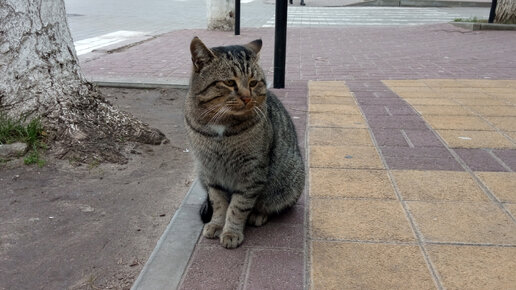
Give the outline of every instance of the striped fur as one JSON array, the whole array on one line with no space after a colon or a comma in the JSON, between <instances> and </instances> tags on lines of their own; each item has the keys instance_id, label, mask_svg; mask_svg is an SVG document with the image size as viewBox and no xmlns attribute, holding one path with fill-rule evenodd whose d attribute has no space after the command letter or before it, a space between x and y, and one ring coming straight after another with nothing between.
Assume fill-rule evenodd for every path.
<instances>
[{"instance_id":1,"label":"striped fur","mask_svg":"<svg viewBox=\"0 0 516 290\"><path fill-rule=\"evenodd\" d=\"M193 69L190 81L190 88L185 105L185 120L189 139L195 158L198 177L201 183L208 193L208 198L201 211L201 217L206 224L203 233L206 238L219 238L222 245L227 248L237 248L243 241L245 223L260 226L267 222L269 215L278 213L295 204L304 187L304 164L299 150L294 126L286 110L276 96L267 90L264 73L258 64L258 56L261 46L261 39L242 46L217 47L209 49L197 38L193 38L190 49L192 54Z\"/></svg>"}]
</instances>

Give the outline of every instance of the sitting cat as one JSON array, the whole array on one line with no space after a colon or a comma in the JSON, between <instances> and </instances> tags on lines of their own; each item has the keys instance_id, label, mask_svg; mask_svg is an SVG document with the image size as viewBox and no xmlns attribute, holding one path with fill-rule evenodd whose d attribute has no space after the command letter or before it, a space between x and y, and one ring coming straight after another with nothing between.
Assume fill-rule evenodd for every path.
<instances>
[{"instance_id":1,"label":"sitting cat","mask_svg":"<svg viewBox=\"0 0 516 290\"><path fill-rule=\"evenodd\" d=\"M295 129L290 116L276 96L267 90L265 76L258 63L259 52L262 45L262 40L256 40L245 45L208 48L196 36L190 44L193 66L188 95L185 104L185 120L188 136L195 159L198 179L209 194L201 210L201 218L206 224L202 234L207 238L219 238L222 245L227 248L237 248L243 241L245 224L260 226L267 222L269 215L276 214L294 205L304 189L305 174L304 165L298 145Z\"/></svg>"}]
</instances>

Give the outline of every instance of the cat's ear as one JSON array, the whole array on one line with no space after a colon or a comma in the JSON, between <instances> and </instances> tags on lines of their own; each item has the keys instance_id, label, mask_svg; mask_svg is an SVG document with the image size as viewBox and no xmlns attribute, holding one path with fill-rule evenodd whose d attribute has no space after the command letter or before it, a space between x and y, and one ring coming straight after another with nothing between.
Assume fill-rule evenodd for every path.
<instances>
[{"instance_id":1,"label":"cat's ear","mask_svg":"<svg viewBox=\"0 0 516 290\"><path fill-rule=\"evenodd\" d=\"M204 44L198 37L194 37L191 42L190 47L191 54L192 56L192 60L195 72L198 72L215 57L214 53L208 48L204 45Z\"/></svg>"},{"instance_id":2,"label":"cat's ear","mask_svg":"<svg viewBox=\"0 0 516 290\"><path fill-rule=\"evenodd\" d=\"M245 47L249 49L255 53L258 56L261 49L262 45L262 41L261 39L257 39L245 45Z\"/></svg>"}]
</instances>

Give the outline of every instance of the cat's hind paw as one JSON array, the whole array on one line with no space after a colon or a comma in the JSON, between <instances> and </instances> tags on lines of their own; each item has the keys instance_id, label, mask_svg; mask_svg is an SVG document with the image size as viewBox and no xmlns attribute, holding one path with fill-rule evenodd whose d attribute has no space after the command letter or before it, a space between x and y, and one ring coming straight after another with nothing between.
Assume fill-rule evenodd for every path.
<instances>
[{"instance_id":1,"label":"cat's hind paw","mask_svg":"<svg viewBox=\"0 0 516 290\"><path fill-rule=\"evenodd\" d=\"M231 249L235 248L242 244L243 240L244 240L244 236L242 232L234 232L226 231L228 232L223 232L220 238L220 244L226 248Z\"/></svg>"},{"instance_id":2,"label":"cat's hind paw","mask_svg":"<svg viewBox=\"0 0 516 290\"><path fill-rule=\"evenodd\" d=\"M224 226L212 223L209 223L205 225L203 231L203 236L207 238L212 239L219 237L222 231L223 227Z\"/></svg>"},{"instance_id":3,"label":"cat's hind paw","mask_svg":"<svg viewBox=\"0 0 516 290\"><path fill-rule=\"evenodd\" d=\"M260 227L261 226L265 224L268 220L268 215L255 212L252 212L249 216L247 223L252 226Z\"/></svg>"}]
</instances>

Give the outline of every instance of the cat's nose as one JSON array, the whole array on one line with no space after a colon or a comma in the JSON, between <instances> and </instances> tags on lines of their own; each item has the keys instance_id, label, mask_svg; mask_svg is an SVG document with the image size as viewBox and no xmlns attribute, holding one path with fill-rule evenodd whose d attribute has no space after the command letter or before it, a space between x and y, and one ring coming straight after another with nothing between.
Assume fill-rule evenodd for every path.
<instances>
[{"instance_id":1,"label":"cat's nose","mask_svg":"<svg viewBox=\"0 0 516 290\"><path fill-rule=\"evenodd\" d=\"M248 98L250 98L251 97L250 90L245 88L239 88L238 92L238 96L239 95L241 99Z\"/></svg>"},{"instance_id":2,"label":"cat's nose","mask_svg":"<svg viewBox=\"0 0 516 290\"><path fill-rule=\"evenodd\" d=\"M249 97L241 97L241 100L246 104L248 104L251 100L251 98Z\"/></svg>"}]
</instances>

